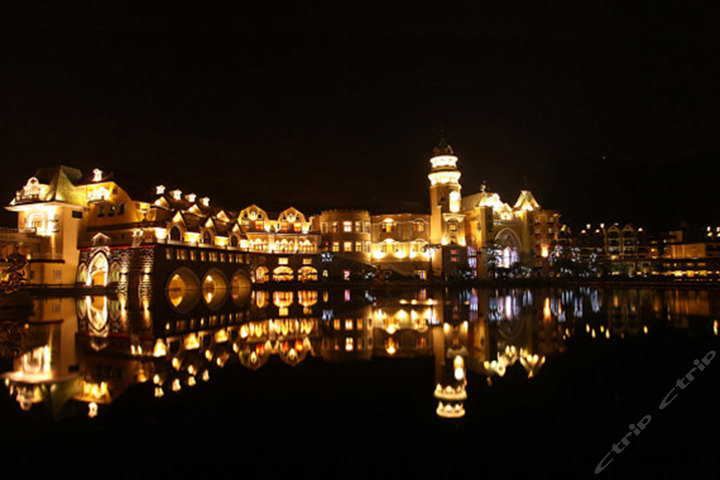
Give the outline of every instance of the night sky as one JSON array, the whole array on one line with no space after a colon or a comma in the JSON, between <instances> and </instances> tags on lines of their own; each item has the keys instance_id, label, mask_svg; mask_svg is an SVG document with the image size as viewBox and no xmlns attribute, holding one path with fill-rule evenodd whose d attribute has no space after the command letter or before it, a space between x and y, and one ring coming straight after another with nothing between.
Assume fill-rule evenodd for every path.
<instances>
[{"instance_id":1,"label":"night sky","mask_svg":"<svg viewBox=\"0 0 720 480\"><path fill-rule=\"evenodd\" d=\"M691 225L719 224L715 196L720 145L720 45L712 11L634 1L634 6L593 8L585 2L557 3L552 8L535 2L466 2L461 9L437 4L431 9L336 2L331 8L239 6L234 10L211 9L198 2L188 9L177 5L105 7L101 1L63 7L21 3L0 8L0 158L3 168L0 196L5 204L38 167L60 164L115 172L120 184L133 183L138 190L161 183L211 197L212 201L234 210L255 202L271 210L293 205L311 214L328 207L363 207L375 212L428 211L427 176L431 150L442 130L459 157L464 195L477 192L482 181L513 204L521 188L530 188L543 207L559 209L569 225L629 220L651 229L673 228L683 221ZM14 215L4 212L0 219L2 225L13 225Z\"/></svg>"}]
</instances>

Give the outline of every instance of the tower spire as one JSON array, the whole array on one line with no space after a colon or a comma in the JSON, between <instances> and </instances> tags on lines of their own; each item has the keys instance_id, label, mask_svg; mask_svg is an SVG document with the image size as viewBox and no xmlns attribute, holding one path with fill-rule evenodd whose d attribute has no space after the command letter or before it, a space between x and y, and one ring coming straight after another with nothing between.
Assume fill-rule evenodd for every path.
<instances>
[{"instance_id":1,"label":"tower spire","mask_svg":"<svg viewBox=\"0 0 720 480\"><path fill-rule=\"evenodd\" d=\"M441 130L441 135L439 140L437 144L433 150L434 156L447 155L454 155L454 151L446 139L443 132Z\"/></svg>"}]
</instances>

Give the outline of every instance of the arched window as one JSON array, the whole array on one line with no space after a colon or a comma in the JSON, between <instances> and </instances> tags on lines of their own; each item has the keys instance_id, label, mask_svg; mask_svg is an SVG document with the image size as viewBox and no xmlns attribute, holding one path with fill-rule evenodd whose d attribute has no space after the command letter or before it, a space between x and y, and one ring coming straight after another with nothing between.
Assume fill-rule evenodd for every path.
<instances>
[{"instance_id":1,"label":"arched window","mask_svg":"<svg viewBox=\"0 0 720 480\"><path fill-rule=\"evenodd\" d=\"M301 282L314 281L318 281L318 271L314 268L310 266L304 266L299 269L298 274L298 278Z\"/></svg>"},{"instance_id":2,"label":"arched window","mask_svg":"<svg viewBox=\"0 0 720 480\"><path fill-rule=\"evenodd\" d=\"M171 227L169 236L172 241L180 242L182 239L182 232L180 228L176 225L175 225Z\"/></svg>"},{"instance_id":3,"label":"arched window","mask_svg":"<svg viewBox=\"0 0 720 480\"><path fill-rule=\"evenodd\" d=\"M279 266L273 270L273 281L292 281L294 277L294 272L290 267L284 266Z\"/></svg>"},{"instance_id":4,"label":"arched window","mask_svg":"<svg viewBox=\"0 0 720 480\"><path fill-rule=\"evenodd\" d=\"M268 268L264 266L259 266L255 271L255 283L264 283L268 281L269 281L269 272Z\"/></svg>"}]
</instances>

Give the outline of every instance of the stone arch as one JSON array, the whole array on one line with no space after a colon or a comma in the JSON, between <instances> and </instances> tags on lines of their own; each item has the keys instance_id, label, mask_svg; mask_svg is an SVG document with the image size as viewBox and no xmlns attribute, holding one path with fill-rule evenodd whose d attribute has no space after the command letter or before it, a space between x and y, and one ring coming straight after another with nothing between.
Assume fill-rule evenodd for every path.
<instances>
[{"instance_id":1,"label":"stone arch","mask_svg":"<svg viewBox=\"0 0 720 480\"><path fill-rule=\"evenodd\" d=\"M89 264L86 280L86 286L107 286L108 282L109 266L107 256L102 252L97 252Z\"/></svg>"},{"instance_id":2,"label":"stone arch","mask_svg":"<svg viewBox=\"0 0 720 480\"><path fill-rule=\"evenodd\" d=\"M120 281L121 272L121 268L119 262L115 261L111 264L109 272L109 277L108 279L109 283L116 283Z\"/></svg>"},{"instance_id":3,"label":"stone arch","mask_svg":"<svg viewBox=\"0 0 720 480\"><path fill-rule=\"evenodd\" d=\"M167 299L173 309L180 313L187 313L196 305L200 297L201 291L201 284L196 274L186 267L180 267L171 273L166 284L165 291Z\"/></svg>"},{"instance_id":4,"label":"stone arch","mask_svg":"<svg viewBox=\"0 0 720 480\"><path fill-rule=\"evenodd\" d=\"M227 297L229 288L227 277L218 268L212 268L204 276L202 284L202 296L209 308L216 309L222 305Z\"/></svg>"},{"instance_id":5,"label":"stone arch","mask_svg":"<svg viewBox=\"0 0 720 480\"><path fill-rule=\"evenodd\" d=\"M76 281L81 284L86 284L87 281L88 267L85 263L81 263L78 268L77 274Z\"/></svg>"},{"instance_id":6,"label":"stone arch","mask_svg":"<svg viewBox=\"0 0 720 480\"><path fill-rule=\"evenodd\" d=\"M497 266L501 268L509 268L519 260L519 254L521 243L520 237L518 235L512 228L504 227L495 235L495 242L498 252Z\"/></svg>"},{"instance_id":7,"label":"stone arch","mask_svg":"<svg viewBox=\"0 0 720 480\"><path fill-rule=\"evenodd\" d=\"M246 271L242 269L238 269L231 277L231 296L234 303L239 306L244 306L249 299L251 287L251 281Z\"/></svg>"}]
</instances>

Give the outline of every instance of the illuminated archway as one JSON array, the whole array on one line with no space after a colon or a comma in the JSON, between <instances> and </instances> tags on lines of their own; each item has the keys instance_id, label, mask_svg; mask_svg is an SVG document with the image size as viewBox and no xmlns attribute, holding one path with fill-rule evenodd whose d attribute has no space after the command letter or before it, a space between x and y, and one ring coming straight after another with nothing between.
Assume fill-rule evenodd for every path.
<instances>
[{"instance_id":1,"label":"illuminated archway","mask_svg":"<svg viewBox=\"0 0 720 480\"><path fill-rule=\"evenodd\" d=\"M87 265L83 263L79 266L77 274L77 282L81 284L86 284L87 280L87 276L88 270Z\"/></svg>"},{"instance_id":2,"label":"illuminated archway","mask_svg":"<svg viewBox=\"0 0 720 480\"><path fill-rule=\"evenodd\" d=\"M198 302L200 295L200 282L198 278L192 271L185 267L180 267L171 274L166 286L166 295L169 303L175 310L181 313L186 313L192 309Z\"/></svg>"},{"instance_id":3,"label":"illuminated archway","mask_svg":"<svg viewBox=\"0 0 720 480\"><path fill-rule=\"evenodd\" d=\"M292 281L294 277L294 272L290 267L286 266L279 266L273 270L273 281Z\"/></svg>"},{"instance_id":4,"label":"illuminated archway","mask_svg":"<svg viewBox=\"0 0 720 480\"><path fill-rule=\"evenodd\" d=\"M498 247L497 260L497 266L500 268L509 268L519 261L520 240L517 234L509 228L504 228L499 231L495 238L496 246Z\"/></svg>"},{"instance_id":5,"label":"illuminated archway","mask_svg":"<svg viewBox=\"0 0 720 480\"><path fill-rule=\"evenodd\" d=\"M259 266L255 271L255 283L265 283L269 281L269 270L268 268L264 266Z\"/></svg>"},{"instance_id":6,"label":"illuminated archway","mask_svg":"<svg viewBox=\"0 0 720 480\"><path fill-rule=\"evenodd\" d=\"M314 267L308 266L302 266L298 271L298 278L301 282L314 281L318 281L318 271Z\"/></svg>"},{"instance_id":7,"label":"illuminated archway","mask_svg":"<svg viewBox=\"0 0 720 480\"><path fill-rule=\"evenodd\" d=\"M220 270L213 268L204 277L202 285L202 296L209 308L216 309L220 307L224 302L228 293L228 282L226 277Z\"/></svg>"},{"instance_id":8,"label":"illuminated archway","mask_svg":"<svg viewBox=\"0 0 720 480\"><path fill-rule=\"evenodd\" d=\"M117 262L113 262L110 267L108 281L111 283L120 281L121 273L121 268L119 263Z\"/></svg>"},{"instance_id":9,"label":"illuminated archway","mask_svg":"<svg viewBox=\"0 0 720 480\"><path fill-rule=\"evenodd\" d=\"M95 255L92 260L88 269L86 280L86 286L106 286L108 282L108 274L109 267L107 257L101 252Z\"/></svg>"}]
</instances>

